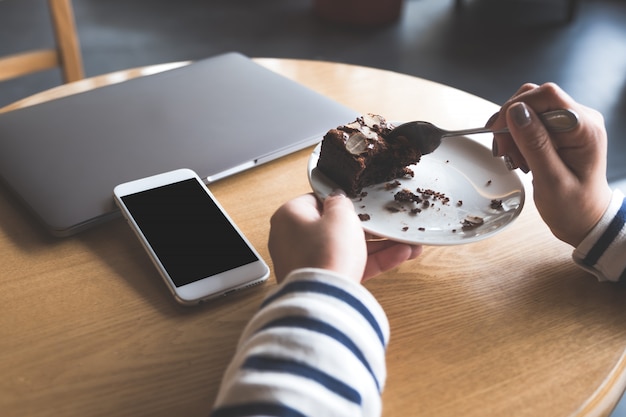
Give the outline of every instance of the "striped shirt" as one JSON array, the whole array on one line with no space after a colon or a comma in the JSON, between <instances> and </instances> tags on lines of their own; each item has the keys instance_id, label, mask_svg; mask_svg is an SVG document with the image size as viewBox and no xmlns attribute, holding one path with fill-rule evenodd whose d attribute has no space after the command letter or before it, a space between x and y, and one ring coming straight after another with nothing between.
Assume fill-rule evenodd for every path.
<instances>
[{"instance_id":1,"label":"striped shirt","mask_svg":"<svg viewBox=\"0 0 626 417\"><path fill-rule=\"evenodd\" d=\"M615 190L610 203L602 218L573 252L573 259L580 267L595 275L601 281L626 281L626 200L620 190Z\"/></svg>"},{"instance_id":2,"label":"striped shirt","mask_svg":"<svg viewBox=\"0 0 626 417\"><path fill-rule=\"evenodd\" d=\"M301 269L292 272L264 302L242 334L236 354L226 372L211 416L381 416L381 395L386 378L385 351L389 336L389 324L381 307L372 295L361 285L328 271L316 269Z\"/></svg>"}]
</instances>

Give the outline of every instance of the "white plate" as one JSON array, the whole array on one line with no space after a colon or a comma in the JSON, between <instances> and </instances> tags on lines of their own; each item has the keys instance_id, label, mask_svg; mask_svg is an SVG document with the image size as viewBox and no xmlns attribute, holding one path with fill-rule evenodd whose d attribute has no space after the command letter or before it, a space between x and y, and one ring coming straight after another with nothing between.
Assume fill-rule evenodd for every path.
<instances>
[{"instance_id":1,"label":"white plate","mask_svg":"<svg viewBox=\"0 0 626 417\"><path fill-rule=\"evenodd\" d=\"M524 187L517 173L507 169L501 159L493 157L490 149L467 137L445 139L436 151L422 157L419 163L411 166L416 176L409 179L399 179L401 186L390 190L384 183L368 187L363 190L368 195L352 199L358 214L369 215L370 219L362 222L365 231L380 237L407 243L430 245L453 245L474 242L494 235L515 220L521 212L525 198ZM308 162L308 173L311 186L316 195L323 199L338 187L316 168L321 146L320 142L311 155ZM415 203L396 203L393 196L402 189L408 189L418 195L417 188L424 190L429 189L444 195L449 201L446 205L438 198L430 200L431 205L427 208ZM463 222L469 216L482 217L483 224L470 228L463 228ZM492 201L501 202L501 208L492 208ZM415 214L410 211L414 208L420 208L421 212Z\"/></svg>"}]
</instances>

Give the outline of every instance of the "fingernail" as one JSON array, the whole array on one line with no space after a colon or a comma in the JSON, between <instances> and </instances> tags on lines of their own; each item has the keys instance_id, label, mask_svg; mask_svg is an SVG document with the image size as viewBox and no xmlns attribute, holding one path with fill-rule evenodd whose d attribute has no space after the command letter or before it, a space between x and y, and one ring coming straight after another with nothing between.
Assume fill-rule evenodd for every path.
<instances>
[{"instance_id":1,"label":"fingernail","mask_svg":"<svg viewBox=\"0 0 626 417\"><path fill-rule=\"evenodd\" d=\"M488 128L496 121L499 116L500 112L497 112L491 116L488 120L485 125L486 128Z\"/></svg>"},{"instance_id":2,"label":"fingernail","mask_svg":"<svg viewBox=\"0 0 626 417\"><path fill-rule=\"evenodd\" d=\"M340 189L335 189L328 195L331 196L341 196L346 197L346 194L344 190Z\"/></svg>"},{"instance_id":3,"label":"fingernail","mask_svg":"<svg viewBox=\"0 0 626 417\"><path fill-rule=\"evenodd\" d=\"M492 142L492 155L495 157L499 156L498 149L498 144L495 138L495 136Z\"/></svg>"},{"instance_id":4,"label":"fingernail","mask_svg":"<svg viewBox=\"0 0 626 417\"><path fill-rule=\"evenodd\" d=\"M508 155L504 155L503 159L506 167L509 171L511 171L517 168L513 161Z\"/></svg>"},{"instance_id":5,"label":"fingernail","mask_svg":"<svg viewBox=\"0 0 626 417\"><path fill-rule=\"evenodd\" d=\"M531 122L531 116L527 106L522 102L512 104L509 111L511 112L513 120L517 127L522 128L528 126Z\"/></svg>"}]
</instances>

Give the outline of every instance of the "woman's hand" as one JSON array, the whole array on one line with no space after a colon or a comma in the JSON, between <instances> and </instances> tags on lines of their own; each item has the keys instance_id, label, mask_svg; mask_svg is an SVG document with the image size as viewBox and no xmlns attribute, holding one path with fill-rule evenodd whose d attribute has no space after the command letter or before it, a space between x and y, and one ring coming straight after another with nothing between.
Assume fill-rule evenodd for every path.
<instances>
[{"instance_id":1,"label":"woman's hand","mask_svg":"<svg viewBox=\"0 0 626 417\"><path fill-rule=\"evenodd\" d=\"M495 130L508 126L510 133L494 135L493 156L505 156L510 169L518 167L525 172L533 171L534 200L541 215L556 237L576 247L602 216L611 198L611 191L606 180L607 136L602 115L598 112L576 102L554 83L548 83L543 85L526 84L508 101L503 105L499 113L490 120L489 126ZM579 115L579 122L573 131L562 133L549 133L536 114L558 109L571 109Z\"/></svg>"},{"instance_id":2,"label":"woman's hand","mask_svg":"<svg viewBox=\"0 0 626 417\"><path fill-rule=\"evenodd\" d=\"M336 272L358 282L371 278L398 265L407 260L416 258L421 252L421 246L415 246L388 241L367 242L359 219L355 212L352 202L342 193L335 193L327 197L322 204L311 194L301 196L287 202L276 211L271 219L271 227L268 245L273 262L276 276L279 283L291 271L298 268L309 267L322 268Z\"/></svg>"}]
</instances>

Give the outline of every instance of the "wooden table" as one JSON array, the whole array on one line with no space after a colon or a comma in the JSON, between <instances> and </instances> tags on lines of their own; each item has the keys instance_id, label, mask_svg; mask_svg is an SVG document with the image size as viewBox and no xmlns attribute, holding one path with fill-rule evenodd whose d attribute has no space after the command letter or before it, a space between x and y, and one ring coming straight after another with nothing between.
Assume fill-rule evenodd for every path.
<instances>
[{"instance_id":1,"label":"wooden table","mask_svg":"<svg viewBox=\"0 0 626 417\"><path fill-rule=\"evenodd\" d=\"M391 321L392 336L388 351L388 379L384 395L384 416L607 416L625 387L626 289L612 284L601 283L572 265L571 248L555 239L540 219L529 196L521 217L501 233L479 243L447 247L427 247L420 258L366 284L383 305ZM121 219L61 241L47 235L4 188L0 190L0 411L3 416L206 416L241 331L266 293L276 286L273 277L267 284L195 309L176 305L129 228ZM362 67L313 61L258 59L260 64L296 80L359 111L379 113L391 120L424 119L452 128L482 125L498 106L458 90L410 76ZM214 193L267 261L271 261L266 247L271 213L286 199L309 191L305 164L312 149L307 149L210 186Z\"/></svg>"}]
</instances>

